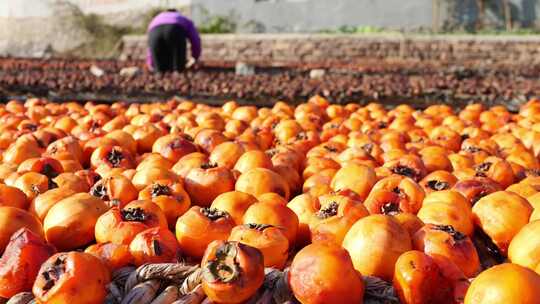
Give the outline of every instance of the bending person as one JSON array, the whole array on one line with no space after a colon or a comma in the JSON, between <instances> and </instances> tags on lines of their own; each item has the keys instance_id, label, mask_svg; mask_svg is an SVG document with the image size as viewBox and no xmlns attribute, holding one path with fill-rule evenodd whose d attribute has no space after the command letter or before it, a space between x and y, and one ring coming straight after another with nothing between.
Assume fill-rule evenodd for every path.
<instances>
[{"instance_id":1,"label":"bending person","mask_svg":"<svg viewBox=\"0 0 540 304\"><path fill-rule=\"evenodd\" d=\"M191 46L191 55L197 61L201 54L201 43L199 34L192 21L174 9L170 9L157 15L151 22L148 27L148 39L147 64L150 69L159 72L183 71L186 67L187 60L186 55L187 43L186 39L189 39Z\"/></svg>"}]
</instances>

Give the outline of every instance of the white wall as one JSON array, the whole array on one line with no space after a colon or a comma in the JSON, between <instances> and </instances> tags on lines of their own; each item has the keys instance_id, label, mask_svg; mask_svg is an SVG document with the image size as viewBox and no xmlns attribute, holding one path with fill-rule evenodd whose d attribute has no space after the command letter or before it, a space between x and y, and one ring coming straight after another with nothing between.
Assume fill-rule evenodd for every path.
<instances>
[{"instance_id":1,"label":"white wall","mask_svg":"<svg viewBox=\"0 0 540 304\"><path fill-rule=\"evenodd\" d=\"M240 17L240 24L253 20L262 23L269 32L287 31L316 31L326 29L334 29L343 25L367 25L376 27L409 28L430 27L432 23L432 0L265 0L192 0L192 16L197 21L202 21L204 16L204 10L208 10L212 16L218 14L225 15L232 13Z\"/></svg>"},{"instance_id":2,"label":"white wall","mask_svg":"<svg viewBox=\"0 0 540 304\"><path fill-rule=\"evenodd\" d=\"M164 7L175 6L173 7L184 6L190 4L192 0L69 0L73 3L79 6L84 12L99 13L107 13L105 14L121 12L128 10L135 10L146 9L150 7Z\"/></svg>"}]
</instances>

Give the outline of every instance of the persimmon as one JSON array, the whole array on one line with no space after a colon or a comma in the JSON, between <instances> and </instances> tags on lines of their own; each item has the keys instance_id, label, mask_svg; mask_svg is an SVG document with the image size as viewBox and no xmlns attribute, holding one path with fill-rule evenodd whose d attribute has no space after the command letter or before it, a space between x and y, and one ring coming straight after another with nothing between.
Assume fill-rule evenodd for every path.
<instances>
[{"instance_id":1,"label":"persimmon","mask_svg":"<svg viewBox=\"0 0 540 304\"><path fill-rule=\"evenodd\" d=\"M37 217L30 213L26 211L19 208L8 206L0 206L0 252L3 253L6 247L9 242L12 235L21 228L25 227L40 237L44 235L42 226L40 221Z\"/></svg>"},{"instance_id":2,"label":"persimmon","mask_svg":"<svg viewBox=\"0 0 540 304\"><path fill-rule=\"evenodd\" d=\"M32 200L40 194L45 192L50 189L58 187L51 179L46 176L42 174L34 172L28 172L26 173L22 173L14 182L13 186L24 192L28 200Z\"/></svg>"},{"instance_id":3,"label":"persimmon","mask_svg":"<svg viewBox=\"0 0 540 304\"><path fill-rule=\"evenodd\" d=\"M220 194L213 201L210 207L219 210L227 212L234 221L236 225L241 225L243 222L243 217L247 209L253 204L257 202L257 198L247 193L242 192L238 191L231 191Z\"/></svg>"},{"instance_id":4,"label":"persimmon","mask_svg":"<svg viewBox=\"0 0 540 304\"><path fill-rule=\"evenodd\" d=\"M514 193L503 191L499 191L488 195L479 200L472 208L474 223L485 232L499 249L503 255L506 255L509 244L513 238L528 222L533 209L527 200Z\"/></svg>"},{"instance_id":5,"label":"persimmon","mask_svg":"<svg viewBox=\"0 0 540 304\"><path fill-rule=\"evenodd\" d=\"M173 162L177 162L182 157L191 153L197 152L198 150L197 146L185 136L172 134L170 134L159 138L155 141L152 147L152 152L161 154L164 157Z\"/></svg>"},{"instance_id":6,"label":"persimmon","mask_svg":"<svg viewBox=\"0 0 540 304\"><path fill-rule=\"evenodd\" d=\"M426 193L427 194L432 192L437 191L447 190L453 187L458 181L456 177L451 173L447 171L442 170L438 170L432 172L423 178L419 183Z\"/></svg>"},{"instance_id":7,"label":"persimmon","mask_svg":"<svg viewBox=\"0 0 540 304\"><path fill-rule=\"evenodd\" d=\"M95 225L95 238L98 243L105 243L110 242L116 244L121 244L128 245L137 234L149 228L156 227L168 227L167 221L163 212L157 205L148 200L138 200L128 204L123 208L113 207L99 217Z\"/></svg>"},{"instance_id":8,"label":"persimmon","mask_svg":"<svg viewBox=\"0 0 540 304\"><path fill-rule=\"evenodd\" d=\"M281 228L283 232L289 241L290 247L294 246L296 240L299 223L297 215L290 209L286 206L280 203L270 202L258 202L251 205L246 211L243 218L243 224L263 224L276 226Z\"/></svg>"},{"instance_id":9,"label":"persimmon","mask_svg":"<svg viewBox=\"0 0 540 304\"><path fill-rule=\"evenodd\" d=\"M136 168L137 171L141 171L145 169L153 168L172 169L174 163L157 153L146 153L142 155Z\"/></svg>"},{"instance_id":10,"label":"persimmon","mask_svg":"<svg viewBox=\"0 0 540 304\"><path fill-rule=\"evenodd\" d=\"M105 203L100 199L85 193L78 193L63 199L52 206L47 213L43 221L43 228L47 241L53 244L59 250L72 250L88 244L94 240L94 227L99 217L108 209Z\"/></svg>"},{"instance_id":11,"label":"persimmon","mask_svg":"<svg viewBox=\"0 0 540 304\"><path fill-rule=\"evenodd\" d=\"M281 269L284 267L288 257L289 247L289 242L282 230L278 227L265 224L246 224L242 225L239 225L233 228L228 239L230 241L236 241L251 246L260 250L264 258L264 266Z\"/></svg>"},{"instance_id":12,"label":"persimmon","mask_svg":"<svg viewBox=\"0 0 540 304\"><path fill-rule=\"evenodd\" d=\"M328 303L361 303L364 295L364 284L360 273L357 272L355 268L348 252L339 246L331 244L319 243L309 245L305 247L296 254L292 262L287 278L292 291L294 295L300 302L305 304Z\"/></svg>"},{"instance_id":13,"label":"persimmon","mask_svg":"<svg viewBox=\"0 0 540 304\"><path fill-rule=\"evenodd\" d=\"M318 197L311 195L313 194L305 193L294 197L287 205L297 216L299 221L297 235L297 242L301 245L305 245L311 242L311 232L310 225L313 218L320 209L320 203Z\"/></svg>"},{"instance_id":14,"label":"persimmon","mask_svg":"<svg viewBox=\"0 0 540 304\"><path fill-rule=\"evenodd\" d=\"M487 177L498 183L503 189L513 184L515 178L514 173L510 164L506 161L502 159L495 157L491 156L486 158L483 162L475 166L476 176Z\"/></svg>"},{"instance_id":15,"label":"persimmon","mask_svg":"<svg viewBox=\"0 0 540 304\"><path fill-rule=\"evenodd\" d=\"M8 186L4 184L0 184L0 206L9 206L18 208L23 209L27 209L29 205L27 198L24 192L15 187Z\"/></svg>"},{"instance_id":16,"label":"persimmon","mask_svg":"<svg viewBox=\"0 0 540 304\"><path fill-rule=\"evenodd\" d=\"M159 180L145 188L139 193L138 198L142 200L150 200L162 209L167 219L170 228L174 227L178 217L185 213L189 208L191 204L190 197L184 189L181 183L168 180Z\"/></svg>"},{"instance_id":17,"label":"persimmon","mask_svg":"<svg viewBox=\"0 0 540 304\"><path fill-rule=\"evenodd\" d=\"M183 253L196 259L202 258L206 248L214 240L226 240L229 236L232 229L235 225L234 221L227 212L211 208L202 208L198 206L193 206L176 221L176 237Z\"/></svg>"},{"instance_id":18,"label":"persimmon","mask_svg":"<svg viewBox=\"0 0 540 304\"><path fill-rule=\"evenodd\" d=\"M46 154L57 159L73 159L82 162L83 160L83 150L78 140L72 136L68 136L59 139L53 142L47 146Z\"/></svg>"},{"instance_id":19,"label":"persimmon","mask_svg":"<svg viewBox=\"0 0 540 304\"><path fill-rule=\"evenodd\" d=\"M320 208L310 220L311 238L313 242L333 242L337 244L341 244L347 232L357 220L369 215L368 210L361 203L341 194L336 194L332 195L326 195L319 197Z\"/></svg>"},{"instance_id":20,"label":"persimmon","mask_svg":"<svg viewBox=\"0 0 540 304\"><path fill-rule=\"evenodd\" d=\"M247 151L240 156L235 165L233 169L241 173L244 173L254 168L263 168L272 169L273 165L271 159L264 151L256 150L250 150L252 151Z\"/></svg>"},{"instance_id":21,"label":"persimmon","mask_svg":"<svg viewBox=\"0 0 540 304\"><path fill-rule=\"evenodd\" d=\"M46 243L42 236L36 234L27 228L23 227L15 232L11 237L9 242L0 260L0 296L4 298L10 298L18 293L31 290L41 264L57 251L52 245Z\"/></svg>"},{"instance_id":22,"label":"persimmon","mask_svg":"<svg viewBox=\"0 0 540 304\"><path fill-rule=\"evenodd\" d=\"M401 212L407 212L416 214L422 206L422 203L425 196L424 190L413 180L404 176L394 174L380 180L374 185L364 203L371 214L389 214Z\"/></svg>"},{"instance_id":23,"label":"persimmon","mask_svg":"<svg viewBox=\"0 0 540 304\"><path fill-rule=\"evenodd\" d=\"M72 251L59 253L52 256L42 264L32 290L38 303L56 303L60 304L77 303L85 304L100 303L104 301L107 294L107 285L110 281L110 272L100 259L90 254L86 253Z\"/></svg>"},{"instance_id":24,"label":"persimmon","mask_svg":"<svg viewBox=\"0 0 540 304\"><path fill-rule=\"evenodd\" d=\"M99 181L93 185L89 192L92 195L99 198L104 201L110 206L117 206L122 208L130 202L137 198L137 189L133 185L129 179L121 175L113 175Z\"/></svg>"},{"instance_id":25,"label":"persimmon","mask_svg":"<svg viewBox=\"0 0 540 304\"><path fill-rule=\"evenodd\" d=\"M434 255L443 256L454 262L467 277L474 277L480 269L480 263L478 254L470 238L455 229L449 225L438 225L428 224L415 233L413 240L413 248L422 251L429 255Z\"/></svg>"},{"instance_id":26,"label":"persimmon","mask_svg":"<svg viewBox=\"0 0 540 304\"><path fill-rule=\"evenodd\" d=\"M515 264L506 263L492 267L482 272L472 282L466 293L464 304L489 303L535 303L537 300L537 294L540 290L540 276L533 271L524 267Z\"/></svg>"},{"instance_id":27,"label":"persimmon","mask_svg":"<svg viewBox=\"0 0 540 304\"><path fill-rule=\"evenodd\" d=\"M129 151L124 148L120 146L101 146L94 151L91 156L91 162L92 168L104 167L109 169L114 168L130 169L135 167L135 163L132 155Z\"/></svg>"},{"instance_id":28,"label":"persimmon","mask_svg":"<svg viewBox=\"0 0 540 304\"><path fill-rule=\"evenodd\" d=\"M90 164L91 157L94 151L99 148L101 147L110 146L116 146L120 144L115 140L111 138L99 137L95 137L85 141L83 145L82 144L83 152L83 156L82 163L86 165Z\"/></svg>"},{"instance_id":29,"label":"persimmon","mask_svg":"<svg viewBox=\"0 0 540 304\"><path fill-rule=\"evenodd\" d=\"M435 261L428 255L420 251L415 250L411 250L400 255L395 264L395 270L393 278L393 284L401 303L407 304L418 303L454 303L452 296L453 292L446 279L441 273L441 270Z\"/></svg>"},{"instance_id":30,"label":"persimmon","mask_svg":"<svg viewBox=\"0 0 540 304\"><path fill-rule=\"evenodd\" d=\"M28 210L35 215L42 221L44 220L47 214L51 207L60 201L68 197L73 195L78 192L71 189L59 188L55 188L57 189L52 189L44 193L39 195L32 201Z\"/></svg>"},{"instance_id":31,"label":"persimmon","mask_svg":"<svg viewBox=\"0 0 540 304\"><path fill-rule=\"evenodd\" d=\"M347 233L343 241L343 247L348 251L351 256L355 269L359 271L364 275L373 275L386 280L391 280L394 270L394 266L397 259L402 253L412 249L410 234L397 221L390 216L384 215L370 215L359 220L353 225Z\"/></svg>"},{"instance_id":32,"label":"persimmon","mask_svg":"<svg viewBox=\"0 0 540 304\"><path fill-rule=\"evenodd\" d=\"M184 180L185 189L189 194L194 204L202 206L209 206L217 196L223 193L234 190L235 184L235 179L231 171L224 167L220 167L212 163L205 163L199 167L191 169Z\"/></svg>"},{"instance_id":33,"label":"persimmon","mask_svg":"<svg viewBox=\"0 0 540 304\"><path fill-rule=\"evenodd\" d=\"M179 177L185 178L191 169L199 167L204 164L208 162L208 156L204 154L199 152L194 152L196 153L191 153L184 156L172 167L172 171L176 173Z\"/></svg>"},{"instance_id":34,"label":"persimmon","mask_svg":"<svg viewBox=\"0 0 540 304\"><path fill-rule=\"evenodd\" d=\"M204 152L211 153L215 147L224 142L228 140L220 131L212 129L204 128L198 132L194 137L194 141Z\"/></svg>"},{"instance_id":35,"label":"persimmon","mask_svg":"<svg viewBox=\"0 0 540 304\"><path fill-rule=\"evenodd\" d=\"M242 303L255 294L258 289L262 286L264 279L264 272L263 255L259 250L248 245L231 241L216 240L209 244L202 259L201 266L203 270L202 287L209 299L215 302L222 303Z\"/></svg>"},{"instance_id":36,"label":"persimmon","mask_svg":"<svg viewBox=\"0 0 540 304\"><path fill-rule=\"evenodd\" d=\"M495 192L503 190L499 184L488 178L480 177L476 177L471 179L463 180L457 182L452 189L459 192L473 204L473 205L479 200L485 196Z\"/></svg>"},{"instance_id":37,"label":"persimmon","mask_svg":"<svg viewBox=\"0 0 540 304\"><path fill-rule=\"evenodd\" d=\"M98 243L90 246L86 248L84 252L91 254L97 257L108 267L110 271L114 271L119 269L130 265L134 263L133 257L129 250L129 246L120 244L108 243Z\"/></svg>"},{"instance_id":38,"label":"persimmon","mask_svg":"<svg viewBox=\"0 0 540 304\"><path fill-rule=\"evenodd\" d=\"M410 236L412 238L414 234L424 226L424 222L417 216L411 213L407 213L403 212L404 213L400 213L394 214L392 215L397 222L404 228L408 231Z\"/></svg>"},{"instance_id":39,"label":"persimmon","mask_svg":"<svg viewBox=\"0 0 540 304\"><path fill-rule=\"evenodd\" d=\"M101 176L94 171L92 170L80 170L74 173L76 175L83 179L90 188L101 179Z\"/></svg>"},{"instance_id":40,"label":"persimmon","mask_svg":"<svg viewBox=\"0 0 540 304\"><path fill-rule=\"evenodd\" d=\"M262 194L273 192L278 194L287 200L289 199L290 191L288 183L278 174L266 168L254 168L240 175L235 184L235 190L247 193L257 197Z\"/></svg>"},{"instance_id":41,"label":"persimmon","mask_svg":"<svg viewBox=\"0 0 540 304\"><path fill-rule=\"evenodd\" d=\"M64 171L61 163L57 160L53 158L49 157L43 157L39 158L34 158L28 159L21 163L18 168L18 172L24 173L25 172L34 172L42 174L46 176L51 179L54 178Z\"/></svg>"},{"instance_id":42,"label":"persimmon","mask_svg":"<svg viewBox=\"0 0 540 304\"><path fill-rule=\"evenodd\" d=\"M209 156L209 162L215 163L219 166L225 167L229 169L233 169L239 158L243 155L245 151L243 147L239 144L234 142L223 142L214 148L212 152Z\"/></svg>"},{"instance_id":43,"label":"persimmon","mask_svg":"<svg viewBox=\"0 0 540 304\"><path fill-rule=\"evenodd\" d=\"M405 155L395 160L388 162L383 165L388 168L392 171L392 173L408 177L418 182L428 173L422 160L422 159L415 155Z\"/></svg>"},{"instance_id":44,"label":"persimmon","mask_svg":"<svg viewBox=\"0 0 540 304\"><path fill-rule=\"evenodd\" d=\"M472 235L474 228L472 212L470 204L462 195L455 191L449 190L429 194L424 200L423 207L418 211L418 216L425 224L448 225L453 227L458 231L467 235Z\"/></svg>"},{"instance_id":45,"label":"persimmon","mask_svg":"<svg viewBox=\"0 0 540 304\"><path fill-rule=\"evenodd\" d=\"M331 183L331 187L335 190L342 190L349 189L355 192L362 199L366 199L371 189L375 185L376 179L375 172L371 167L363 165L351 164L338 170L334 176Z\"/></svg>"},{"instance_id":46,"label":"persimmon","mask_svg":"<svg viewBox=\"0 0 540 304\"><path fill-rule=\"evenodd\" d=\"M540 258L539 253L540 243L538 235L538 230L540 227L540 221L535 220L526 225L515 235L510 243L508 250L508 257L511 262L530 269L538 273L540 270L539 263L540 265Z\"/></svg>"},{"instance_id":47,"label":"persimmon","mask_svg":"<svg viewBox=\"0 0 540 304\"><path fill-rule=\"evenodd\" d=\"M134 259L135 265L139 266L148 263L160 263L177 262L180 254L179 246L174 234L166 228L158 227L154 227L140 232L134 237L129 246L129 250Z\"/></svg>"},{"instance_id":48,"label":"persimmon","mask_svg":"<svg viewBox=\"0 0 540 304\"><path fill-rule=\"evenodd\" d=\"M129 151L130 154L133 155L137 153L137 143L135 139L128 133L122 130L116 129L117 130L110 131L103 137L112 139L118 143L118 145Z\"/></svg>"},{"instance_id":49,"label":"persimmon","mask_svg":"<svg viewBox=\"0 0 540 304\"><path fill-rule=\"evenodd\" d=\"M149 185L150 185L155 181L160 180L164 180L179 181L178 176L172 171L164 168L154 167L150 167L135 171L131 179L132 183L138 191L140 191Z\"/></svg>"},{"instance_id":50,"label":"persimmon","mask_svg":"<svg viewBox=\"0 0 540 304\"><path fill-rule=\"evenodd\" d=\"M451 171L452 167L452 164L448 157L448 151L442 147L436 146L429 146L420 150L418 153L420 155L421 159L425 166L427 172L429 173L440 170L443 171Z\"/></svg>"},{"instance_id":51,"label":"persimmon","mask_svg":"<svg viewBox=\"0 0 540 304\"><path fill-rule=\"evenodd\" d=\"M8 163L19 164L28 159L33 158L39 157L41 154L41 149L38 144L35 140L24 139L24 137L21 137L6 149L2 154L3 161Z\"/></svg>"}]
</instances>

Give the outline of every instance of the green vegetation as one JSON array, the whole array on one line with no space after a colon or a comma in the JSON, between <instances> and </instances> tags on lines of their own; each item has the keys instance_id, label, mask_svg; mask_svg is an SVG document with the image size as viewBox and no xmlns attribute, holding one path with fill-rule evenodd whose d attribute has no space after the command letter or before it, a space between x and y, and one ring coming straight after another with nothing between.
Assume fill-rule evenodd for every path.
<instances>
[{"instance_id":1,"label":"green vegetation","mask_svg":"<svg viewBox=\"0 0 540 304\"><path fill-rule=\"evenodd\" d=\"M215 34L232 33L236 32L238 25L235 20L239 19L232 11L227 15L210 15L209 11L203 7L201 7L201 12L204 21L197 25L198 31L204 34Z\"/></svg>"}]
</instances>

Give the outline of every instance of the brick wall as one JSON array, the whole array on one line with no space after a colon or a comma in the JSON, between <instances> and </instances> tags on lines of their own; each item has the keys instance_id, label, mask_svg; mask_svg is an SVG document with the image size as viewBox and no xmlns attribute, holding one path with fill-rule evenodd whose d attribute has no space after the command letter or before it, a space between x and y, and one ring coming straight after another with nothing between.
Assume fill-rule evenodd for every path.
<instances>
[{"instance_id":1,"label":"brick wall","mask_svg":"<svg viewBox=\"0 0 540 304\"><path fill-rule=\"evenodd\" d=\"M540 37L530 36L501 36L443 35L439 36L417 35L351 35L301 34L226 34L224 35L203 35L203 61L228 61L233 62L240 61L253 62L268 61L278 63L285 62L318 62L326 60L335 61L356 61L369 58L401 59L420 60L457 60L462 61L482 59L500 62L523 62L540 63ZM123 49L121 58L144 58L147 39L143 36L126 36L123 40Z\"/></svg>"}]
</instances>

